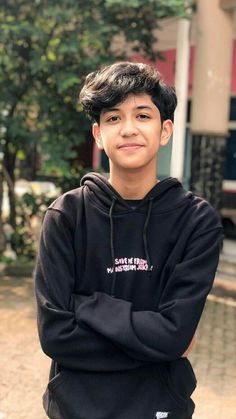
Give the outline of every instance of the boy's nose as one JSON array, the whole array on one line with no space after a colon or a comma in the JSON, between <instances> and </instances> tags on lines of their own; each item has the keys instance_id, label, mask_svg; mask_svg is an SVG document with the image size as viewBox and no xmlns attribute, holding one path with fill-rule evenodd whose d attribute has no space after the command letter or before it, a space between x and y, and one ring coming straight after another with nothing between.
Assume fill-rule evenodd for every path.
<instances>
[{"instance_id":1,"label":"boy's nose","mask_svg":"<svg viewBox=\"0 0 236 419\"><path fill-rule=\"evenodd\" d=\"M127 122L124 122L120 130L120 135L123 136L130 136L137 135L138 133L138 129L134 123L135 122L129 121L125 121Z\"/></svg>"}]
</instances>

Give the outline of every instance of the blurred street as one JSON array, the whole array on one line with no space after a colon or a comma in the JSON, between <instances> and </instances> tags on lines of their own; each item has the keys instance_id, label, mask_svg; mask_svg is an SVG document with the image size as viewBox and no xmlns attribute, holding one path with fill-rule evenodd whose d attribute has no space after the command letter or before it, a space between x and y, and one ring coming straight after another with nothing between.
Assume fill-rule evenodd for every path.
<instances>
[{"instance_id":1,"label":"blurred street","mask_svg":"<svg viewBox=\"0 0 236 419\"><path fill-rule=\"evenodd\" d=\"M0 329L1 362L0 379L0 419L46 419L41 403L41 397L47 382L49 363L48 359L41 351L38 340L36 327L34 298L33 293L33 280L29 278L18 278L2 277L0 281L0 314L1 318ZM193 396L197 406L194 419L235 419L236 415L236 283L228 281L217 279L215 287L208 300L197 334L197 343L190 357L198 379L198 387Z\"/></svg>"},{"instance_id":2,"label":"blurred street","mask_svg":"<svg viewBox=\"0 0 236 419\"><path fill-rule=\"evenodd\" d=\"M13 279L9 277L0 278L0 315L1 319L0 326L1 368L0 371L0 419L45 419L46 417L41 406L41 398L43 389L47 381L49 361L42 353L39 345L36 326L36 321L33 288L33 280L30 278L19 278Z\"/></svg>"},{"instance_id":3,"label":"blurred street","mask_svg":"<svg viewBox=\"0 0 236 419\"><path fill-rule=\"evenodd\" d=\"M234 292L228 289L222 297L220 292L215 293L221 296L210 295L207 302L197 335L197 342L196 346L189 357L191 361L198 380L198 385L193 397L196 404L196 409L194 419L236 419L236 286ZM234 300L231 300L230 295L234 295ZM221 287L221 292L225 289Z\"/></svg>"}]
</instances>

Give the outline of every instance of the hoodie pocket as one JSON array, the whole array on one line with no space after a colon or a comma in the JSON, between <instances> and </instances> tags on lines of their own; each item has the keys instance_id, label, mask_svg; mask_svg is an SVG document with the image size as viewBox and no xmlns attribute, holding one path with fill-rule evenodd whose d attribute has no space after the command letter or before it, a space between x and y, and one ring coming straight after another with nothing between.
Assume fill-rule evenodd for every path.
<instances>
[{"instance_id":1,"label":"hoodie pocket","mask_svg":"<svg viewBox=\"0 0 236 419\"><path fill-rule=\"evenodd\" d=\"M134 419L153 418L159 412L163 414L169 412L169 416L175 419L179 419L187 417L187 411L190 395L195 387L196 381L191 366L185 358L179 360L167 363L153 364L133 370L118 372L94 372L63 370L56 375L49 383L45 396L45 409L50 419L86 419L90 418L97 419Z\"/></svg>"},{"instance_id":2,"label":"hoodie pocket","mask_svg":"<svg viewBox=\"0 0 236 419\"><path fill-rule=\"evenodd\" d=\"M49 382L46 390L43 396L43 406L45 410L45 411L50 419L61 419L63 418L61 410L58 405L57 401L54 395L54 394L59 386L61 386L64 382L65 378L64 374L64 370L58 372Z\"/></svg>"},{"instance_id":3,"label":"hoodie pocket","mask_svg":"<svg viewBox=\"0 0 236 419\"><path fill-rule=\"evenodd\" d=\"M65 378L64 375L65 371L63 370L62 370L59 372L49 381L48 386L49 391L54 391L58 385L59 385L63 382Z\"/></svg>"},{"instance_id":4,"label":"hoodie pocket","mask_svg":"<svg viewBox=\"0 0 236 419\"><path fill-rule=\"evenodd\" d=\"M187 358L184 357L177 360L168 362L163 365L163 375L169 392L173 399L180 405L184 404L188 401L196 387L197 381L193 370L191 364Z\"/></svg>"}]
</instances>

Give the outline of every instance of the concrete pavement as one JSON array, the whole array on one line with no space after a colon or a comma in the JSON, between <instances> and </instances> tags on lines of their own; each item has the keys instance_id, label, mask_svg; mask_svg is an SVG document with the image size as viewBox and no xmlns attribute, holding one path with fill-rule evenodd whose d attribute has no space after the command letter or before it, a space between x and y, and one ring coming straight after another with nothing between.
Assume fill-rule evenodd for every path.
<instances>
[{"instance_id":1,"label":"concrete pavement","mask_svg":"<svg viewBox=\"0 0 236 419\"><path fill-rule=\"evenodd\" d=\"M236 240L225 239L224 242L222 251L220 257L220 261L218 267L218 276L227 280L231 281L236 282Z\"/></svg>"},{"instance_id":2,"label":"concrete pavement","mask_svg":"<svg viewBox=\"0 0 236 419\"><path fill-rule=\"evenodd\" d=\"M219 294L214 296L213 292L209 297L197 332L197 342L195 347L189 357L198 379L198 385L193 397L196 404L196 411L193 419L236 419L236 299L232 299L232 297Z\"/></svg>"},{"instance_id":3,"label":"concrete pavement","mask_svg":"<svg viewBox=\"0 0 236 419\"><path fill-rule=\"evenodd\" d=\"M33 280L29 278L18 278L2 277L0 281L0 340L1 358L0 381L0 419L46 419L41 404L41 397L47 382L49 363L49 359L42 353L39 345L36 327L35 310L33 291ZM198 379L198 387L193 396L196 403L196 411L193 419L236 419L236 282L217 278L214 288L208 299L197 333L197 342L190 356L191 361Z\"/></svg>"}]
</instances>

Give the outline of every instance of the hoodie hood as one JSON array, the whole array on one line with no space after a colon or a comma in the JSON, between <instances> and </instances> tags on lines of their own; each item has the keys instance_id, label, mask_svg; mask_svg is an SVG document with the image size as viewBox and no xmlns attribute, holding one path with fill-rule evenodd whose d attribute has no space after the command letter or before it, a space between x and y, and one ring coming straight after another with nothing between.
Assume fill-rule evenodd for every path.
<instances>
[{"instance_id":1,"label":"hoodie hood","mask_svg":"<svg viewBox=\"0 0 236 419\"><path fill-rule=\"evenodd\" d=\"M110 223L110 248L113 270L113 278L111 290L111 295L114 296L116 283L115 254L114 214L136 211L146 213L141 234L142 234L142 238L146 261L147 261L147 272L149 277L152 275L153 267L149 251L150 241L148 237L148 227L150 219L152 213L167 211L173 208L173 202L175 202L175 206L185 201L186 193L177 179L173 178L167 178L157 183L135 207L131 207L116 191L110 184L105 177L96 173L90 173L82 178L81 182L81 186L85 186L96 202L96 205L100 206L109 213Z\"/></svg>"},{"instance_id":2,"label":"hoodie hood","mask_svg":"<svg viewBox=\"0 0 236 419\"><path fill-rule=\"evenodd\" d=\"M139 210L142 212L146 212L150 201L152 201L152 211L156 213L165 211L172 210L184 202L186 198L190 198L193 194L190 192L186 192L183 188L181 184L177 179L170 177L158 182L146 195L135 208L133 208L128 204L126 200L121 197L104 176L96 173L89 173L82 178L81 182L81 186L85 186L88 192L99 207L109 212L113 202L113 213L125 212L134 210ZM169 194L166 194L167 190Z\"/></svg>"}]
</instances>

